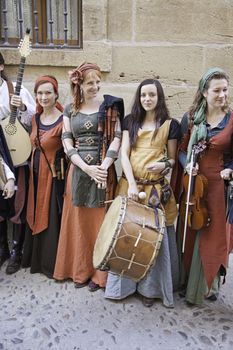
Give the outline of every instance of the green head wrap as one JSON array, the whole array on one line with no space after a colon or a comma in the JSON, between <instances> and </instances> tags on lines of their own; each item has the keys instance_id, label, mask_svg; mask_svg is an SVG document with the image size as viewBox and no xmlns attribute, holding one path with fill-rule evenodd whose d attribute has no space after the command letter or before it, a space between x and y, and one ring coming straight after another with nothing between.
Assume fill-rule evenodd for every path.
<instances>
[{"instance_id":1,"label":"green head wrap","mask_svg":"<svg viewBox=\"0 0 233 350\"><path fill-rule=\"evenodd\" d=\"M191 154L193 146L202 140L206 140L207 135L206 118L205 111L206 113L206 100L204 96L203 96L201 101L199 107L194 114L193 121L193 126L191 135L188 146L187 155L187 159L186 163L189 163L191 158ZM206 82L213 76L218 73L222 73L225 74L224 70L220 69L222 68L214 67L216 68L210 68L202 77L199 83L199 89L201 93L203 93L205 89L206 85Z\"/></svg>"}]
</instances>

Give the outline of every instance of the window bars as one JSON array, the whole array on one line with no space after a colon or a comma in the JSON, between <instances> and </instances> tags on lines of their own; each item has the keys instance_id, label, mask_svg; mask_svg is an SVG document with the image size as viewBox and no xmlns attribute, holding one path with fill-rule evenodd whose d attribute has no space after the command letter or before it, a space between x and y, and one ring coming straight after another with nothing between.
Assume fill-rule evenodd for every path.
<instances>
[{"instance_id":1,"label":"window bars","mask_svg":"<svg viewBox=\"0 0 233 350\"><path fill-rule=\"evenodd\" d=\"M0 47L17 47L21 39L23 38L26 28L31 28L32 46L33 48L56 49L73 48L82 48L82 0L4 0L0 0L1 11L0 24Z\"/></svg>"}]
</instances>

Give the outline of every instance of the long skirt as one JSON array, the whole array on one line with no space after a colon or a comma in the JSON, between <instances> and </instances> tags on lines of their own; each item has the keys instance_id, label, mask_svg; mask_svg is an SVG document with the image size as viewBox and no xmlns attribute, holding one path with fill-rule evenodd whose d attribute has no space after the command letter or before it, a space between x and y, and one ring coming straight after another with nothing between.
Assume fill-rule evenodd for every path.
<instances>
[{"instance_id":1,"label":"long skirt","mask_svg":"<svg viewBox=\"0 0 233 350\"><path fill-rule=\"evenodd\" d=\"M25 165L15 168L15 172L17 189L14 196L7 200L2 197L2 190L0 196L0 222L9 219L15 224L21 224L26 222L26 215L27 199L28 189L29 169L28 165Z\"/></svg>"},{"instance_id":2,"label":"long skirt","mask_svg":"<svg viewBox=\"0 0 233 350\"><path fill-rule=\"evenodd\" d=\"M179 267L175 233L174 226L168 226L163 238L159 253L155 264L151 268L145 277L141 281L137 283L129 278L121 277L113 273L109 273L105 292L105 298L116 299L122 299L137 292L142 295L149 298L157 298L162 300L165 307L174 307L173 292L178 286L179 280Z\"/></svg>"},{"instance_id":3,"label":"long skirt","mask_svg":"<svg viewBox=\"0 0 233 350\"><path fill-rule=\"evenodd\" d=\"M105 214L105 208L95 208L77 207L72 205L71 186L73 166L70 166L67 182L67 186L64 201L60 235L56 263L54 274L54 278L58 280L72 279L74 282L83 283L90 279L94 282L102 287L106 285L107 273L105 272L95 270L93 266L93 252L96 239Z\"/></svg>"},{"instance_id":4,"label":"long skirt","mask_svg":"<svg viewBox=\"0 0 233 350\"><path fill-rule=\"evenodd\" d=\"M193 253L191 267L189 272L187 285L185 297L186 301L192 304L201 305L205 299L214 294L217 296L219 292L220 284L220 276L219 272L215 277L212 284L210 290L208 290L207 282L206 282L199 252L199 237L201 233L198 233L196 237Z\"/></svg>"},{"instance_id":5,"label":"long skirt","mask_svg":"<svg viewBox=\"0 0 233 350\"><path fill-rule=\"evenodd\" d=\"M55 183L53 183L52 187L50 203L50 207L48 225L47 229L37 234L33 235L28 225L26 230L24 248L23 250L22 267L30 267L30 273L41 273L45 274L48 278L53 278L54 269L57 252L57 248L58 244L60 227L61 216L59 212Z\"/></svg>"}]
</instances>

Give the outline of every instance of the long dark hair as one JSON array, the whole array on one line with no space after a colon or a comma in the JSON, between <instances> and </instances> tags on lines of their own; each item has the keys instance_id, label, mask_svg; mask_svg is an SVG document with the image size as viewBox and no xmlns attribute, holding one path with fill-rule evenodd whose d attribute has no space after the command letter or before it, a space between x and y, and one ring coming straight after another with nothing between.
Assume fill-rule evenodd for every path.
<instances>
[{"instance_id":1,"label":"long dark hair","mask_svg":"<svg viewBox=\"0 0 233 350\"><path fill-rule=\"evenodd\" d=\"M165 100L164 92L160 82L155 79L146 79L141 82L136 91L133 105L131 111L131 115L129 121L129 132L130 144L132 147L135 145L139 129L142 125L145 119L146 113L144 109L141 104L140 98L141 94L141 88L146 85L153 84L156 86L158 99L157 104L155 108L155 115L154 120L159 122L159 126L163 124L165 120L169 119L170 116ZM154 134L152 139L154 139L157 133L158 129L155 129Z\"/></svg>"}]
</instances>

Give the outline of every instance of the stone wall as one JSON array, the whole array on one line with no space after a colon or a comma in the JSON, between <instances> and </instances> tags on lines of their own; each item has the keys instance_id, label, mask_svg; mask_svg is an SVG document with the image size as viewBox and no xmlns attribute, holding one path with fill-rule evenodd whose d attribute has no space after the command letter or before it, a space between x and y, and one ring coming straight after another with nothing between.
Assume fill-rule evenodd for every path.
<instances>
[{"instance_id":1,"label":"stone wall","mask_svg":"<svg viewBox=\"0 0 233 350\"><path fill-rule=\"evenodd\" d=\"M84 43L83 50L75 51L33 50L27 61L24 79L24 85L32 91L35 78L42 74L53 74L58 78L60 85L60 99L64 104L70 101L69 85L67 79L67 71L85 60L98 63L103 70L103 92L117 95L124 98L127 112L129 112L135 90L140 80L151 77L159 78L163 85L168 103L172 116L179 118L191 103L198 81L205 70L212 66L219 66L223 68L233 77L233 67L232 63L233 51L233 0L227 0L134 0L83 0L83 27ZM19 54L16 49L1 49L8 64L7 70L12 79L16 77Z\"/></svg>"}]
</instances>

